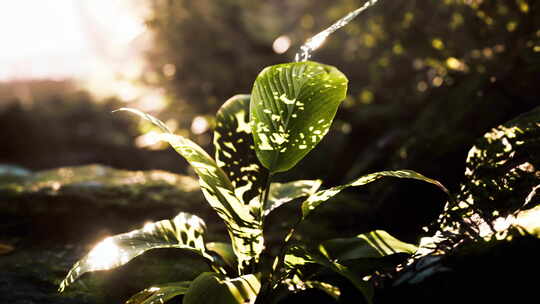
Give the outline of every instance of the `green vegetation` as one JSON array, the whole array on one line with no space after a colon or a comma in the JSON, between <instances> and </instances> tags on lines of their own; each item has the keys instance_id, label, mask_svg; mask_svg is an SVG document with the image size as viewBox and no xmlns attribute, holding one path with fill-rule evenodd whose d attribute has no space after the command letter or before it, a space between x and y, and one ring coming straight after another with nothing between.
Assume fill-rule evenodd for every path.
<instances>
[{"instance_id":1,"label":"green vegetation","mask_svg":"<svg viewBox=\"0 0 540 304\"><path fill-rule=\"evenodd\" d=\"M415 246L403 243L383 231L374 231L349 239L330 240L319 244L305 244L294 240L295 227L315 209L347 187L362 186L384 177L418 179L434 184L447 191L440 183L410 170L386 171L365 175L344 185L318 191L321 180L304 180L285 183L272 183L273 174L289 170L320 142L329 129L340 102L344 99L347 87L347 78L335 68L313 62L297 62L269 67L263 70L255 81L252 95L237 95L228 100L216 115L217 125L214 138L216 154L214 159L190 139L175 135L158 119L134 109L124 108L119 110L134 113L150 121L162 130L159 138L166 141L189 162L199 177L200 186L207 201L225 223L232 243L205 243L206 226L203 220L193 214L181 213L171 220L164 220L146 225L141 229L105 239L74 265L60 286L61 291L86 272L110 269L123 265L148 250L156 248L179 248L196 252L210 264L215 273L203 273L192 282L182 282L150 287L132 298L128 303L153 303L158 300L167 300L177 295L185 294L184 303L238 303L268 301L284 290L284 286L290 285L297 289L309 287L320 288L335 297L339 297L339 289L325 282L314 280L315 274L302 269L307 265L316 264L328 268L344 276L371 301L373 293L371 284L361 279L373 272L374 259L400 253L413 254L416 250ZM265 216L280 206L306 196L301 205L302 215L286 236L277 255L263 254L265 247L263 232Z\"/></svg>"}]
</instances>

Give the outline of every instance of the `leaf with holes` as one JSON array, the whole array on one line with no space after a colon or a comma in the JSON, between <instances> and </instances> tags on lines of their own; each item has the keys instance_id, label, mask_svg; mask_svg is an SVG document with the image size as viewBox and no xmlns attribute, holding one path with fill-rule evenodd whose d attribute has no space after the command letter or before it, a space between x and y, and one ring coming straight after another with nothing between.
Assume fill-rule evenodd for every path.
<instances>
[{"instance_id":1,"label":"leaf with holes","mask_svg":"<svg viewBox=\"0 0 540 304\"><path fill-rule=\"evenodd\" d=\"M219 274L206 272L198 276L192 283L188 291L185 295L183 301L184 304L197 304L201 303L208 304L253 304L261 287L260 283L256 276L252 274L242 276L232 279Z\"/></svg>"},{"instance_id":2,"label":"leaf with holes","mask_svg":"<svg viewBox=\"0 0 540 304\"><path fill-rule=\"evenodd\" d=\"M95 246L87 255L73 265L66 277L60 284L59 291L61 292L69 285L82 275L87 272L112 269L124 265L134 258L149 250L157 248L175 248L186 249L198 253L211 261L212 257L206 253L204 237L206 229L205 223L197 216L182 212L171 220L164 220L153 223L147 224L141 229L136 230L126 233L106 238Z\"/></svg>"},{"instance_id":3,"label":"leaf with holes","mask_svg":"<svg viewBox=\"0 0 540 304\"><path fill-rule=\"evenodd\" d=\"M320 205L336 195L346 188L356 186L363 186L384 177L391 177L413 179L420 180L435 185L448 194L449 194L448 190L439 182L433 179L426 177L421 174L411 170L398 170L394 171L383 171L365 175L352 181L351 183L330 188L331 189L322 190L310 196L307 200L302 203L302 215L304 219L316 208Z\"/></svg>"},{"instance_id":4,"label":"leaf with holes","mask_svg":"<svg viewBox=\"0 0 540 304\"><path fill-rule=\"evenodd\" d=\"M265 184L268 173L267 169L263 167L257 158L254 148L254 144L251 129L249 122L249 113L250 95L235 95L224 103L216 115L216 126L214 134L215 158L218 165L228 176L235 189L236 196L243 200L244 204L249 204L252 200L260 195ZM257 209L258 205L253 208Z\"/></svg>"},{"instance_id":5,"label":"leaf with holes","mask_svg":"<svg viewBox=\"0 0 540 304\"><path fill-rule=\"evenodd\" d=\"M199 177L199 182L203 193L206 199L211 206L224 221L229 233L235 254L237 255L239 263L239 271L242 272L258 261L259 256L264 248L264 240L262 232L262 220L260 216L257 212L253 212L249 206L244 205L242 201L236 196L234 187L226 174L206 152L198 145L186 138L172 134L165 128L163 123L158 119L150 115L134 109L127 108L123 108L119 111L127 111L136 114L141 117L152 122L162 129L164 133L158 135L158 139L166 141L182 156L190 163Z\"/></svg>"},{"instance_id":6,"label":"leaf with holes","mask_svg":"<svg viewBox=\"0 0 540 304\"><path fill-rule=\"evenodd\" d=\"M309 196L315 193L319 188L322 183L322 180L299 180L291 182L283 183L272 183L270 186L269 197L266 206L264 206L264 216L268 215L270 212L286 203L287 203L301 197Z\"/></svg>"},{"instance_id":7,"label":"leaf with holes","mask_svg":"<svg viewBox=\"0 0 540 304\"><path fill-rule=\"evenodd\" d=\"M160 304L165 303L177 296L185 294L188 290L191 283L191 281L181 281L183 282L178 282L162 284L157 285L147 288L131 297L125 304Z\"/></svg>"},{"instance_id":8,"label":"leaf with holes","mask_svg":"<svg viewBox=\"0 0 540 304\"><path fill-rule=\"evenodd\" d=\"M251 96L250 111L250 117L257 156L263 165L273 173L287 171L293 167L310 151L318 144L328 131L341 101L345 100L348 80L345 75L334 67L308 61L275 65L265 68L258 76L254 84Z\"/></svg>"}]
</instances>

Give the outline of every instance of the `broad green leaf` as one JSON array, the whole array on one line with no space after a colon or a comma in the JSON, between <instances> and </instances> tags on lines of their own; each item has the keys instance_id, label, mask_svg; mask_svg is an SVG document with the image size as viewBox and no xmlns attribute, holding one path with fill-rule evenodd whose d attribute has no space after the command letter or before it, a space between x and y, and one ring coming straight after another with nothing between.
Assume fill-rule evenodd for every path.
<instances>
[{"instance_id":1,"label":"broad green leaf","mask_svg":"<svg viewBox=\"0 0 540 304\"><path fill-rule=\"evenodd\" d=\"M162 284L157 285L147 288L131 297L125 304L163 304L177 296L185 294L189 288L191 281L181 281L183 282L178 282Z\"/></svg>"},{"instance_id":2,"label":"broad green leaf","mask_svg":"<svg viewBox=\"0 0 540 304\"><path fill-rule=\"evenodd\" d=\"M212 207L224 221L229 233L235 253L238 257L240 272L254 263L257 262L260 254L264 248L264 242L261 219L257 212L252 212L250 207L246 205L236 196L234 187L226 174L206 152L198 145L186 138L172 134L159 119L134 109L126 108L122 108L118 111L127 111L135 114L155 124L165 132L159 135L159 139L166 141L182 156L190 163L199 177L199 182L204 195L206 199Z\"/></svg>"},{"instance_id":3,"label":"broad green leaf","mask_svg":"<svg viewBox=\"0 0 540 304\"><path fill-rule=\"evenodd\" d=\"M76 262L60 285L59 290L61 292L69 285L82 275L87 272L112 269L124 265L134 258L151 249L160 248L176 248L187 249L198 253L210 260L212 259L205 251L204 236L206 229L205 223L197 216L182 212L171 220L163 220L153 223L146 224L143 228L126 233L106 238L95 246L87 255L77 262Z\"/></svg>"},{"instance_id":4,"label":"broad green leaf","mask_svg":"<svg viewBox=\"0 0 540 304\"><path fill-rule=\"evenodd\" d=\"M206 272L198 276L192 283L188 291L185 295L183 300L183 304L235 304L254 303L261 286L259 281L256 276L252 274L246 275L231 279L219 274Z\"/></svg>"},{"instance_id":5,"label":"broad green leaf","mask_svg":"<svg viewBox=\"0 0 540 304\"><path fill-rule=\"evenodd\" d=\"M216 114L216 126L214 134L215 158L217 163L229 177L237 195L245 204L249 204L252 200L260 195L268 177L268 171L260 163L255 152L251 128L249 122L249 113L250 95L235 95L225 102ZM253 209L259 209L256 205Z\"/></svg>"},{"instance_id":6,"label":"broad green leaf","mask_svg":"<svg viewBox=\"0 0 540 304\"><path fill-rule=\"evenodd\" d=\"M232 248L231 244L227 243L219 242L211 242L206 244L207 251L211 251L217 254L223 261L226 265L232 269L236 269L237 267L237 263L233 248Z\"/></svg>"},{"instance_id":7,"label":"broad green leaf","mask_svg":"<svg viewBox=\"0 0 540 304\"><path fill-rule=\"evenodd\" d=\"M339 105L345 99L348 79L335 67L307 61L275 65L265 68L258 76L254 84L251 96L250 111L250 118L257 156L263 165L273 173L287 171L293 167L310 151L319 143L329 130Z\"/></svg>"},{"instance_id":8,"label":"broad green leaf","mask_svg":"<svg viewBox=\"0 0 540 304\"><path fill-rule=\"evenodd\" d=\"M352 238L344 238L332 239L324 242L319 246L319 250L325 253L329 259L348 260L363 258L377 258L399 253L404 253L411 254L415 253L418 248L414 245L403 242L395 238L383 230L377 230L362 234Z\"/></svg>"},{"instance_id":9,"label":"broad green leaf","mask_svg":"<svg viewBox=\"0 0 540 304\"><path fill-rule=\"evenodd\" d=\"M321 204L338 194L343 190L349 187L365 185L384 177L391 177L413 179L424 181L435 185L448 194L448 190L439 182L424 176L423 175L411 170L399 170L395 171L383 171L365 175L359 178L358 178L347 184L334 187L326 190L322 190L310 196L302 205L302 214L304 219L316 208Z\"/></svg>"},{"instance_id":10,"label":"broad green leaf","mask_svg":"<svg viewBox=\"0 0 540 304\"><path fill-rule=\"evenodd\" d=\"M319 188L322 182L321 180L300 180L286 183L272 183L270 186L270 190L268 200L266 205L264 208L264 216L268 215L270 212L284 204L298 198L311 195L315 193Z\"/></svg>"},{"instance_id":11,"label":"broad green leaf","mask_svg":"<svg viewBox=\"0 0 540 304\"><path fill-rule=\"evenodd\" d=\"M364 296L369 303L372 303L372 299L374 294L373 286L368 282L364 281L361 276L350 269L345 265L341 264L339 261L330 259L323 253L314 251L310 251L301 246L293 246L288 249L284 259L284 262L286 269L289 273L292 273L301 267L307 264L314 263L330 269L348 279Z\"/></svg>"}]
</instances>

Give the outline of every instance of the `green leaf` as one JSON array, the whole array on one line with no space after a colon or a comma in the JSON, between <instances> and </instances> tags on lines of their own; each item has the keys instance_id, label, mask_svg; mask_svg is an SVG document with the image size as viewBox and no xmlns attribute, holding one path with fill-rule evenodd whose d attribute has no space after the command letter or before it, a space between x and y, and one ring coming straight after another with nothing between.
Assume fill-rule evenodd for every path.
<instances>
[{"instance_id":1,"label":"green leaf","mask_svg":"<svg viewBox=\"0 0 540 304\"><path fill-rule=\"evenodd\" d=\"M160 304L165 303L170 300L179 295L182 295L186 293L190 287L191 281L181 281L183 282L178 282L162 284L157 285L147 288L131 297L125 304Z\"/></svg>"},{"instance_id":2,"label":"green leaf","mask_svg":"<svg viewBox=\"0 0 540 304\"><path fill-rule=\"evenodd\" d=\"M414 245L403 242L395 238L383 230L377 230L362 234L352 238L344 238L332 239L324 242L319 246L319 250L324 253L329 259L348 260L363 258L377 258L399 253L414 254L418 248Z\"/></svg>"},{"instance_id":3,"label":"green leaf","mask_svg":"<svg viewBox=\"0 0 540 304\"><path fill-rule=\"evenodd\" d=\"M334 187L326 190L322 190L310 196L302 205L302 214L304 219L316 208L320 205L336 195L346 188L354 186L362 186L375 181L383 177L391 177L413 179L424 181L435 185L448 194L449 194L448 190L439 182L433 179L426 177L421 174L411 170L399 170L395 171L383 171L365 175L359 178L358 178L347 184Z\"/></svg>"},{"instance_id":4,"label":"green leaf","mask_svg":"<svg viewBox=\"0 0 540 304\"><path fill-rule=\"evenodd\" d=\"M216 253L223 261L226 265L232 269L236 269L237 267L237 263L233 248L232 248L231 244L222 242L210 242L206 244L206 246L207 250Z\"/></svg>"},{"instance_id":5,"label":"green leaf","mask_svg":"<svg viewBox=\"0 0 540 304\"><path fill-rule=\"evenodd\" d=\"M307 61L275 65L265 68L258 76L254 84L250 106L250 117L257 156L263 165L273 173L287 171L293 167L310 151L318 144L328 131L340 103L345 99L348 79L335 67Z\"/></svg>"},{"instance_id":6,"label":"green leaf","mask_svg":"<svg viewBox=\"0 0 540 304\"><path fill-rule=\"evenodd\" d=\"M119 235L108 237L99 243L84 257L73 265L66 277L60 284L59 291L61 292L69 285L82 275L87 272L112 269L124 265L134 258L151 249L160 248L176 248L187 249L198 253L209 260L213 259L205 252L204 237L206 229L205 223L197 216L181 212L173 220L163 220L153 223L146 224L143 228Z\"/></svg>"},{"instance_id":7,"label":"green leaf","mask_svg":"<svg viewBox=\"0 0 540 304\"><path fill-rule=\"evenodd\" d=\"M307 264L314 263L330 269L348 279L364 296L369 303L372 303L372 299L374 294L373 286L368 282L362 280L361 276L350 269L345 265L341 264L339 261L330 259L324 254L320 252L307 250L305 247L299 246L293 246L288 249L284 259L286 270L290 273L292 273L301 267Z\"/></svg>"},{"instance_id":8,"label":"green leaf","mask_svg":"<svg viewBox=\"0 0 540 304\"><path fill-rule=\"evenodd\" d=\"M262 166L257 157L254 149L254 145L251 128L249 122L249 115L250 95L235 95L225 102L216 114L216 126L214 134L215 158L217 163L228 176L235 189L235 193L245 204L249 204L252 200L260 195L268 177L268 170ZM258 209L255 205L253 209Z\"/></svg>"},{"instance_id":9,"label":"green leaf","mask_svg":"<svg viewBox=\"0 0 540 304\"><path fill-rule=\"evenodd\" d=\"M315 193L319 188L322 182L321 180L299 180L291 182L283 183L272 183L270 186L270 190L268 200L266 205L264 208L264 216L268 215L272 211L282 205L300 197L309 196Z\"/></svg>"},{"instance_id":10,"label":"green leaf","mask_svg":"<svg viewBox=\"0 0 540 304\"><path fill-rule=\"evenodd\" d=\"M258 261L259 256L264 248L264 240L262 232L262 220L259 214L246 205L236 196L234 187L226 174L206 152L198 145L186 138L172 134L159 119L134 109L126 108L122 108L117 111L127 111L136 114L141 117L152 122L162 129L165 133L160 134L159 139L166 141L182 156L190 163L199 177L199 182L204 195L206 199L211 206L224 221L230 235L234 251L238 258L240 273Z\"/></svg>"},{"instance_id":11,"label":"green leaf","mask_svg":"<svg viewBox=\"0 0 540 304\"><path fill-rule=\"evenodd\" d=\"M261 286L259 281L255 275L251 274L231 279L219 274L206 272L198 276L192 283L188 291L185 295L183 300L183 304L197 304L201 303L208 304L235 304L254 303Z\"/></svg>"},{"instance_id":12,"label":"green leaf","mask_svg":"<svg viewBox=\"0 0 540 304\"><path fill-rule=\"evenodd\" d=\"M406 253L411 254L417 251L416 246L402 242L392 236L386 232L381 230L376 230L368 233L361 234L353 238L346 238L334 239L323 242L314 250L309 250L304 247L298 246L294 246L288 249L284 259L286 270L290 273L297 272L302 267L306 265L315 263L328 268L348 279L365 297L368 302L372 302L373 292L373 286L361 278L370 274L375 266L381 266L386 264L380 259L398 253Z\"/></svg>"}]
</instances>

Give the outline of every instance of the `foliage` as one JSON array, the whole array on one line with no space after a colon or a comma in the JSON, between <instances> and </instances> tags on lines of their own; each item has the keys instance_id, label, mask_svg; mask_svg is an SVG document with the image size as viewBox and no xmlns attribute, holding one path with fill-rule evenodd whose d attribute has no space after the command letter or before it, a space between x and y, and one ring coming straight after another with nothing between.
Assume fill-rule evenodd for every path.
<instances>
[{"instance_id":1,"label":"foliage","mask_svg":"<svg viewBox=\"0 0 540 304\"><path fill-rule=\"evenodd\" d=\"M521 226L528 233L537 234L538 228L537 220L538 214L540 175L538 170L540 153L540 106L488 131L469 151L466 162L465 177L461 186L454 199L449 201L437 222L435 228L447 238L453 239L450 245L458 243L456 239L474 239L479 237L490 238L494 236L505 237L507 233L507 229L513 225Z\"/></svg>"},{"instance_id":2,"label":"foliage","mask_svg":"<svg viewBox=\"0 0 540 304\"><path fill-rule=\"evenodd\" d=\"M386 171L365 175L347 184L316 192L322 183L317 180L304 180L285 183L272 183L273 174L293 168L323 138L331 124L338 106L345 96L347 78L335 68L314 62L299 62L272 66L263 70L257 78L251 95L236 95L226 102L216 116L215 146L216 154L214 159L190 139L175 135L159 119L134 109L124 108L119 110L133 113L151 122L161 129L160 139L168 142L193 168L199 177L199 183L207 201L225 223L232 243L204 243L205 223L194 215L181 213L171 221L166 220L147 225L141 229L108 238L97 245L89 254L74 265L60 287L61 292L84 272L109 269L123 265L136 256L154 248L175 247L198 252L212 267L214 273L203 273L190 283L183 282L151 287L132 298L128 303L150 303L167 300L176 295L185 294L184 303L250 303L266 301L284 285L293 285L320 288L336 296L335 287L316 279L316 273L301 270L308 264L316 264L342 275L363 293L369 303L372 297L372 285L361 278L376 270L377 259L400 253L413 254L416 247L399 241L383 231L374 231L349 239L329 240L318 245L294 242L295 229L312 211L347 187L360 187L384 177L394 177L420 180L433 184L446 191L440 183L410 170ZM302 215L283 240L280 252L274 257L263 253L265 249L263 231L265 216L280 206L303 196L305 201L301 204Z\"/></svg>"}]
</instances>

